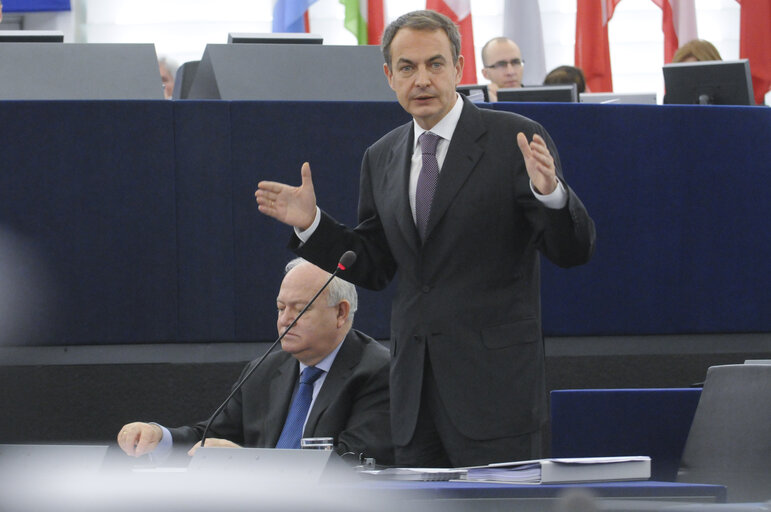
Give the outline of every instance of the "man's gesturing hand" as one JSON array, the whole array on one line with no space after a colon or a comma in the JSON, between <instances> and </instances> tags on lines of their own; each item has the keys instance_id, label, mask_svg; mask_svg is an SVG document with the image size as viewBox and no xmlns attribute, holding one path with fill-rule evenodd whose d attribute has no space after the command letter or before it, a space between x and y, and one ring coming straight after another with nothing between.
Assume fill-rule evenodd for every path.
<instances>
[{"instance_id":1,"label":"man's gesturing hand","mask_svg":"<svg viewBox=\"0 0 771 512\"><path fill-rule=\"evenodd\" d=\"M316 215L316 201L309 163L305 162L301 169L301 184L298 188L280 183L268 181L262 181L258 183L258 188L255 195L259 211L278 220L301 230L305 230L311 226Z\"/></svg>"},{"instance_id":2,"label":"man's gesturing hand","mask_svg":"<svg viewBox=\"0 0 771 512\"><path fill-rule=\"evenodd\" d=\"M547 195L554 191L557 186L556 172L553 158L549 151L543 138L537 134L533 134L533 139L529 144L524 133L521 132L517 134L517 143L523 155L530 180L536 190L543 195Z\"/></svg>"}]
</instances>

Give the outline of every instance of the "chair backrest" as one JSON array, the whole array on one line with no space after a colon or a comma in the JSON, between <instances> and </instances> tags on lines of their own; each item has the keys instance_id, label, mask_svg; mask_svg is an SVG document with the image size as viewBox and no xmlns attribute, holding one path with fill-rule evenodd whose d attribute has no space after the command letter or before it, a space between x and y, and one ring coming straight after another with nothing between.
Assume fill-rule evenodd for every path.
<instances>
[{"instance_id":1,"label":"chair backrest","mask_svg":"<svg viewBox=\"0 0 771 512\"><path fill-rule=\"evenodd\" d=\"M694 482L726 485L729 501L761 501L771 499L771 365L744 365L713 366L709 368L702 393L685 446L677 480L683 482Z\"/></svg>"},{"instance_id":2,"label":"chair backrest","mask_svg":"<svg viewBox=\"0 0 771 512\"><path fill-rule=\"evenodd\" d=\"M651 456L651 479L662 481L675 481L681 456L701 390L697 388L654 388L650 389L594 389L556 390L551 392L551 456L556 457L578 457L644 455Z\"/></svg>"},{"instance_id":3,"label":"chair backrest","mask_svg":"<svg viewBox=\"0 0 771 512\"><path fill-rule=\"evenodd\" d=\"M196 72L200 61L188 61L179 66L175 78L174 88L172 94L172 99L188 99L190 89L195 77Z\"/></svg>"}]
</instances>

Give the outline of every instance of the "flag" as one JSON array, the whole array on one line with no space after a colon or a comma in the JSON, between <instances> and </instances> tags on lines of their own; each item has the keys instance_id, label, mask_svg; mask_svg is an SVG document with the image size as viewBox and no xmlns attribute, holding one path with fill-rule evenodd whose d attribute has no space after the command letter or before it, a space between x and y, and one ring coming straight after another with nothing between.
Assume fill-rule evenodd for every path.
<instances>
[{"instance_id":1,"label":"flag","mask_svg":"<svg viewBox=\"0 0 771 512\"><path fill-rule=\"evenodd\" d=\"M771 0L738 0L741 6L740 21L740 57L749 59L756 105L764 105L764 98L771 87Z\"/></svg>"},{"instance_id":2,"label":"flag","mask_svg":"<svg viewBox=\"0 0 771 512\"><path fill-rule=\"evenodd\" d=\"M383 30L385 25L385 15L384 11L383 0L339 0L345 7L345 17L344 24L345 28L354 34L357 38L358 44L363 45L369 44L374 45L380 44Z\"/></svg>"},{"instance_id":3,"label":"flag","mask_svg":"<svg viewBox=\"0 0 771 512\"><path fill-rule=\"evenodd\" d=\"M426 8L436 11L447 16L458 25L461 37L461 53L464 58L464 68L461 80L461 84L473 84L477 83L477 74L475 62L475 55L470 0L426 0Z\"/></svg>"},{"instance_id":4,"label":"flag","mask_svg":"<svg viewBox=\"0 0 771 512\"><path fill-rule=\"evenodd\" d=\"M307 32L305 16L308 9L316 0L278 0L274 3L272 32Z\"/></svg>"},{"instance_id":5,"label":"flag","mask_svg":"<svg viewBox=\"0 0 771 512\"><path fill-rule=\"evenodd\" d=\"M504 0L504 11L503 35L517 43L522 53L522 57L526 62L523 72L523 83L529 85L541 85L546 74L544 43L539 2L538 0Z\"/></svg>"},{"instance_id":6,"label":"flag","mask_svg":"<svg viewBox=\"0 0 771 512\"><path fill-rule=\"evenodd\" d=\"M652 0L656 5L662 9L662 30L664 34L664 63L670 63L675 52L681 45L691 40L698 38L697 31L695 4L695 0Z\"/></svg>"},{"instance_id":7,"label":"flag","mask_svg":"<svg viewBox=\"0 0 771 512\"><path fill-rule=\"evenodd\" d=\"M5 0L0 2L3 6L3 10L8 13L13 12L35 12L58 11L67 11L71 10L70 0Z\"/></svg>"},{"instance_id":8,"label":"flag","mask_svg":"<svg viewBox=\"0 0 771 512\"><path fill-rule=\"evenodd\" d=\"M613 88L608 36L608 23L619 0L577 0L575 59L575 65L583 70L588 88L593 92L612 92Z\"/></svg>"}]
</instances>

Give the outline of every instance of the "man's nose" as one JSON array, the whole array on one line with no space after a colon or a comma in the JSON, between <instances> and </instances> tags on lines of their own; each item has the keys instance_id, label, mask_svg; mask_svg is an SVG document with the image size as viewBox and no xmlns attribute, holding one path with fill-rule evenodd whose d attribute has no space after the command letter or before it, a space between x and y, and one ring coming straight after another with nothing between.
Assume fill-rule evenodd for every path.
<instances>
[{"instance_id":1,"label":"man's nose","mask_svg":"<svg viewBox=\"0 0 771 512\"><path fill-rule=\"evenodd\" d=\"M294 314L287 309L279 312L278 324L283 328L285 328L291 324L294 319Z\"/></svg>"},{"instance_id":2,"label":"man's nose","mask_svg":"<svg viewBox=\"0 0 771 512\"><path fill-rule=\"evenodd\" d=\"M420 86L425 86L430 84L430 77L428 69L424 67L418 67L416 78L416 84Z\"/></svg>"}]
</instances>

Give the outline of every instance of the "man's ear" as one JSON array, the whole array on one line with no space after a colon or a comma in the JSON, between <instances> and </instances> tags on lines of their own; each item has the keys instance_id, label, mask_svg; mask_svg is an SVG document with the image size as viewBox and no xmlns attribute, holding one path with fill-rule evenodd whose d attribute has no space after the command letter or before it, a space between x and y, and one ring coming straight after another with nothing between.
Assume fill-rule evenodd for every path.
<instances>
[{"instance_id":1,"label":"man's ear","mask_svg":"<svg viewBox=\"0 0 771 512\"><path fill-rule=\"evenodd\" d=\"M463 72L464 64L465 64L463 55L459 55L457 63L455 64L456 74L456 87L461 81L463 76Z\"/></svg>"},{"instance_id":2,"label":"man's ear","mask_svg":"<svg viewBox=\"0 0 771 512\"><path fill-rule=\"evenodd\" d=\"M492 80L489 75L489 71L487 68L483 67L481 71L483 77L488 80Z\"/></svg>"},{"instance_id":3,"label":"man's ear","mask_svg":"<svg viewBox=\"0 0 771 512\"><path fill-rule=\"evenodd\" d=\"M337 318L336 316L337 323L337 327L339 328L344 326L348 320L348 316L351 308L349 301L340 301L337 306Z\"/></svg>"},{"instance_id":4,"label":"man's ear","mask_svg":"<svg viewBox=\"0 0 771 512\"><path fill-rule=\"evenodd\" d=\"M390 69L388 65L384 63L383 66L384 73L387 79L389 86L392 90L396 90L394 89L393 80L393 74Z\"/></svg>"}]
</instances>

